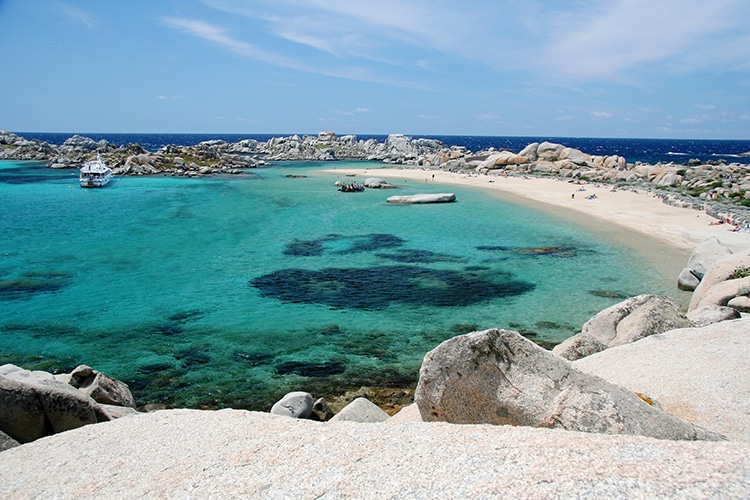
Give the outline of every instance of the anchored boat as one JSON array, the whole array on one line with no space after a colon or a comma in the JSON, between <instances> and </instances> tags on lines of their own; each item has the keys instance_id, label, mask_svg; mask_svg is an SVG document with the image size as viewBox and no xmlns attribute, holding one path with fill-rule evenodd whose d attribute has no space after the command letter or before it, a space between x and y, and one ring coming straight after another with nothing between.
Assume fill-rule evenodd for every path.
<instances>
[{"instance_id":1,"label":"anchored boat","mask_svg":"<svg viewBox=\"0 0 750 500\"><path fill-rule=\"evenodd\" d=\"M112 173L111 169L106 164L97 153L97 158L84 163L80 170L79 177L80 186L86 188L93 188L102 187L109 183L111 179Z\"/></svg>"}]
</instances>

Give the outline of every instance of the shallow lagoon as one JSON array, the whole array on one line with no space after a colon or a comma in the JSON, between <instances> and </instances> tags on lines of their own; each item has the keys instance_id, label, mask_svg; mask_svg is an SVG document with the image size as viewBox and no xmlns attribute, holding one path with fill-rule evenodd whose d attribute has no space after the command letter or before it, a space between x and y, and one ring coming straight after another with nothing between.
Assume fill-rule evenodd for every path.
<instances>
[{"instance_id":1,"label":"shallow lagoon","mask_svg":"<svg viewBox=\"0 0 750 500\"><path fill-rule=\"evenodd\" d=\"M181 406L265 409L285 391L307 390L320 397L363 385L413 385L424 353L451 336L471 330L495 327L518 329L540 343L560 341L576 332L593 314L627 297L641 293L674 293L674 287L632 250L568 221L499 200L477 190L415 182L400 182L397 190L340 193L333 181L350 179L320 170L333 164L288 164L252 171L253 175L196 179L120 177L103 190L80 190L73 171L49 171L38 163L0 162L0 363L11 362L30 368L65 371L83 362L130 383L139 403L160 402ZM384 199L393 194L455 191L458 202L443 205L389 206ZM339 162L337 168L363 165Z\"/></svg>"}]
</instances>

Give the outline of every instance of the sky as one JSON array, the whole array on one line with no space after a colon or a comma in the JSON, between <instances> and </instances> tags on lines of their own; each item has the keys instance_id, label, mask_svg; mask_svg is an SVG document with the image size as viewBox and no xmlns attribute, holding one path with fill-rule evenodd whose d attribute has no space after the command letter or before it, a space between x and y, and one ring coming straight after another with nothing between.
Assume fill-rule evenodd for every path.
<instances>
[{"instance_id":1,"label":"sky","mask_svg":"<svg viewBox=\"0 0 750 500\"><path fill-rule=\"evenodd\" d=\"M0 0L0 129L18 132L302 134L306 133L444 135L750 139L750 0L217 0Z\"/></svg>"}]
</instances>

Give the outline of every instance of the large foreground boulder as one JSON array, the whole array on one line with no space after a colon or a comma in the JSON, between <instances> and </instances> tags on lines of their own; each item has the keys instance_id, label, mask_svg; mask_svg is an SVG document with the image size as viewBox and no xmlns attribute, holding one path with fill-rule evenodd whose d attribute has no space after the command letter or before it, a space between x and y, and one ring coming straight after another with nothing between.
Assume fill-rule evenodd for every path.
<instances>
[{"instance_id":1,"label":"large foreground boulder","mask_svg":"<svg viewBox=\"0 0 750 500\"><path fill-rule=\"evenodd\" d=\"M553 349L553 353L572 361L614 346L633 342L641 338L677 328L683 328L692 326L691 322L682 311L682 306L671 297L647 294L633 297L604 310L585 323L580 333L567 339Z\"/></svg>"},{"instance_id":2,"label":"large foreground boulder","mask_svg":"<svg viewBox=\"0 0 750 500\"><path fill-rule=\"evenodd\" d=\"M576 368L645 395L669 413L698 425L712 429L734 440L750 441L750 317L737 320L725 321L698 328L679 329L652 336L633 343L612 348L574 362Z\"/></svg>"},{"instance_id":3,"label":"large foreground boulder","mask_svg":"<svg viewBox=\"0 0 750 500\"><path fill-rule=\"evenodd\" d=\"M673 440L722 439L719 435L694 426L647 403L631 391L593 375L576 370L571 363L549 352L513 331L492 329L458 336L444 342L425 356L415 394L415 401L424 420L468 424L481 423L556 428L586 432L637 435Z\"/></svg>"},{"instance_id":4,"label":"large foreground boulder","mask_svg":"<svg viewBox=\"0 0 750 500\"><path fill-rule=\"evenodd\" d=\"M88 426L4 451L0 455L0 498L12 500L35 498L79 499L101 497L124 499L161 498L355 498L359 499L552 498L749 498L750 442L679 442L620 435L586 434L553 429L479 425L454 425L446 423L360 424L347 422L331 425L240 410L165 410L94 426Z\"/></svg>"}]
</instances>

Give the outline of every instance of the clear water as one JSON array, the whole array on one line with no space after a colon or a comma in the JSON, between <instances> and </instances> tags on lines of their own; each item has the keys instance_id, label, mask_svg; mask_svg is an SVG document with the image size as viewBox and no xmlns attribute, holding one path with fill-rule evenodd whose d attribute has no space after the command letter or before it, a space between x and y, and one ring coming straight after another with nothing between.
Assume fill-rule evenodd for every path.
<instances>
[{"instance_id":1,"label":"clear water","mask_svg":"<svg viewBox=\"0 0 750 500\"><path fill-rule=\"evenodd\" d=\"M164 177L124 177L97 191L78 188L74 171L51 171L39 163L0 162L0 364L10 362L30 368L65 371L82 362L129 383L140 404L162 402L179 406L265 409L287 390L307 390L318 396L337 394L362 385L413 385L423 355L446 338L477 328L514 328L541 342L558 342L576 332L593 314L629 296L641 293L671 293L674 287L632 252L570 223L492 198L477 190L401 181L397 190L341 193L332 185L339 175L321 171L332 164L288 164L254 171L254 176L191 179ZM384 200L392 194L455 191L457 203L413 206L390 206Z\"/></svg>"}]
</instances>

